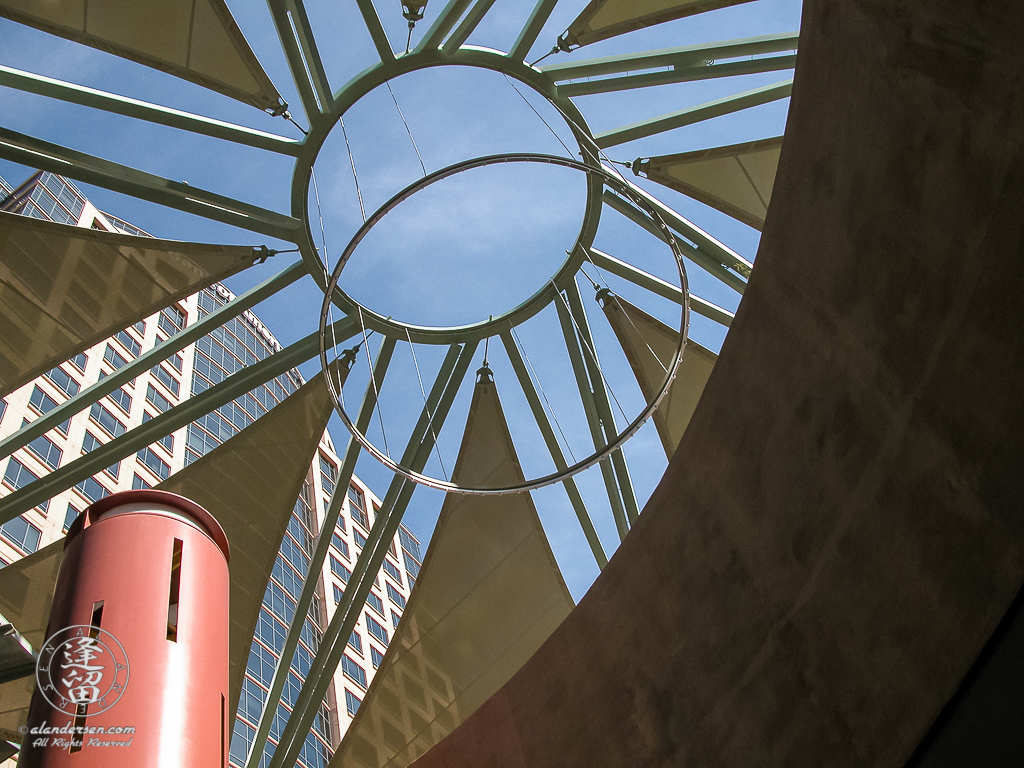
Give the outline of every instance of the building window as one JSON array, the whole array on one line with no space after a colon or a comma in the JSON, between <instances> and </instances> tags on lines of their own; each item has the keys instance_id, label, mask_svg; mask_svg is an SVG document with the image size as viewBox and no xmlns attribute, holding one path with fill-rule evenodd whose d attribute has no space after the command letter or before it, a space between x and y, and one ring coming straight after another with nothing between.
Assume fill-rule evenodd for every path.
<instances>
[{"instance_id":1,"label":"building window","mask_svg":"<svg viewBox=\"0 0 1024 768\"><path fill-rule=\"evenodd\" d=\"M168 410L172 407L172 403L167 398L154 388L152 384L148 384L147 389L146 400L155 407L158 411L162 413Z\"/></svg>"},{"instance_id":2,"label":"building window","mask_svg":"<svg viewBox=\"0 0 1024 768\"><path fill-rule=\"evenodd\" d=\"M180 353L176 353L169 357L167 361L180 373L182 372L183 368L183 357Z\"/></svg>"},{"instance_id":3,"label":"building window","mask_svg":"<svg viewBox=\"0 0 1024 768\"><path fill-rule=\"evenodd\" d=\"M41 535L41 531L22 517L17 517L0 526L0 534L21 549L27 553L35 552L38 547Z\"/></svg>"},{"instance_id":4,"label":"building window","mask_svg":"<svg viewBox=\"0 0 1024 768\"><path fill-rule=\"evenodd\" d=\"M117 332L115 337L133 357L138 357L141 353L141 344L124 330Z\"/></svg>"},{"instance_id":5,"label":"building window","mask_svg":"<svg viewBox=\"0 0 1024 768\"><path fill-rule=\"evenodd\" d=\"M358 652L359 654L363 654L363 650L361 637L357 632L353 631L349 638L348 645Z\"/></svg>"},{"instance_id":6,"label":"building window","mask_svg":"<svg viewBox=\"0 0 1024 768\"><path fill-rule=\"evenodd\" d=\"M62 450L56 446L57 445L44 435L40 435L29 443L28 447L45 465L54 470L58 468L62 455Z\"/></svg>"},{"instance_id":7,"label":"building window","mask_svg":"<svg viewBox=\"0 0 1024 768\"><path fill-rule=\"evenodd\" d=\"M130 413L132 398L123 388L119 388L108 394L109 398L126 414Z\"/></svg>"},{"instance_id":8,"label":"building window","mask_svg":"<svg viewBox=\"0 0 1024 768\"><path fill-rule=\"evenodd\" d=\"M332 555L331 556L331 572L347 585L351 577L351 571L339 560Z\"/></svg>"},{"instance_id":9,"label":"building window","mask_svg":"<svg viewBox=\"0 0 1024 768\"><path fill-rule=\"evenodd\" d=\"M74 487L87 499L92 502L98 501L100 499L110 495L109 491L93 478L87 478Z\"/></svg>"},{"instance_id":10,"label":"building window","mask_svg":"<svg viewBox=\"0 0 1024 768\"><path fill-rule=\"evenodd\" d=\"M367 629L372 636L386 646L389 642L389 636L385 627L378 622L368 613L364 613L366 621Z\"/></svg>"},{"instance_id":11,"label":"building window","mask_svg":"<svg viewBox=\"0 0 1024 768\"><path fill-rule=\"evenodd\" d=\"M86 431L83 440L83 453L89 453L102 445L99 439L94 436L91 432ZM116 481L119 473L119 467L120 463L119 460L104 470L109 475Z\"/></svg>"},{"instance_id":12,"label":"building window","mask_svg":"<svg viewBox=\"0 0 1024 768\"><path fill-rule=\"evenodd\" d=\"M394 630L397 629L399 625L401 619L401 615L392 610L390 613Z\"/></svg>"},{"instance_id":13,"label":"building window","mask_svg":"<svg viewBox=\"0 0 1024 768\"><path fill-rule=\"evenodd\" d=\"M51 370L45 374L48 379L69 398L77 395L80 390L79 384L66 372L62 369L58 367Z\"/></svg>"},{"instance_id":14,"label":"building window","mask_svg":"<svg viewBox=\"0 0 1024 768\"><path fill-rule=\"evenodd\" d=\"M345 690L346 708L347 712L350 716L354 716L358 710L361 703L360 699L356 697L353 693L346 688Z\"/></svg>"},{"instance_id":15,"label":"building window","mask_svg":"<svg viewBox=\"0 0 1024 768\"><path fill-rule=\"evenodd\" d=\"M163 447L169 454L173 454L174 438L173 434L168 434L158 439L157 443ZM142 420L144 424L155 417L148 412L144 411Z\"/></svg>"},{"instance_id":16,"label":"building window","mask_svg":"<svg viewBox=\"0 0 1024 768\"><path fill-rule=\"evenodd\" d=\"M333 494L337 480L337 469L335 465L321 454L319 458L320 465L321 481L324 492L328 494Z\"/></svg>"},{"instance_id":17,"label":"building window","mask_svg":"<svg viewBox=\"0 0 1024 768\"><path fill-rule=\"evenodd\" d=\"M361 549L366 546L366 538L358 528L352 528L352 537L356 542L356 546Z\"/></svg>"},{"instance_id":18,"label":"building window","mask_svg":"<svg viewBox=\"0 0 1024 768\"><path fill-rule=\"evenodd\" d=\"M333 584L333 592L334 598L336 605L340 603L343 597L343 589L336 584Z\"/></svg>"},{"instance_id":19,"label":"building window","mask_svg":"<svg viewBox=\"0 0 1024 768\"><path fill-rule=\"evenodd\" d=\"M78 370L84 372L88 361L88 356L84 353L79 353L69 360Z\"/></svg>"},{"instance_id":20,"label":"building window","mask_svg":"<svg viewBox=\"0 0 1024 768\"><path fill-rule=\"evenodd\" d=\"M359 685L361 688L365 689L367 684L365 670L346 654L343 654L342 665L342 669L344 674Z\"/></svg>"},{"instance_id":21,"label":"building window","mask_svg":"<svg viewBox=\"0 0 1024 768\"><path fill-rule=\"evenodd\" d=\"M72 524L81 512L73 506L69 504L66 512L65 519L62 530L66 534Z\"/></svg>"},{"instance_id":22,"label":"building window","mask_svg":"<svg viewBox=\"0 0 1024 768\"><path fill-rule=\"evenodd\" d=\"M370 652L372 664L375 670L379 667L383 660L384 654L381 652L374 646L370 643Z\"/></svg>"},{"instance_id":23,"label":"building window","mask_svg":"<svg viewBox=\"0 0 1024 768\"><path fill-rule=\"evenodd\" d=\"M58 406L55 400L40 389L38 385L35 385L30 398L30 404L41 414L46 414ZM69 418L55 428L62 434L67 435L70 423L70 419Z\"/></svg>"},{"instance_id":24,"label":"building window","mask_svg":"<svg viewBox=\"0 0 1024 768\"><path fill-rule=\"evenodd\" d=\"M173 336L181 330L185 328L187 321L187 314L179 307L174 305L161 310L158 320L158 328L164 332L168 336Z\"/></svg>"},{"instance_id":25,"label":"building window","mask_svg":"<svg viewBox=\"0 0 1024 768\"><path fill-rule=\"evenodd\" d=\"M392 584L385 582L389 598L394 604L399 606L403 611L406 606L406 601L404 597Z\"/></svg>"},{"instance_id":26,"label":"building window","mask_svg":"<svg viewBox=\"0 0 1024 768\"><path fill-rule=\"evenodd\" d=\"M366 603L370 606L382 616L384 616L384 607L382 599L377 595L371 591L368 594Z\"/></svg>"},{"instance_id":27,"label":"building window","mask_svg":"<svg viewBox=\"0 0 1024 768\"><path fill-rule=\"evenodd\" d=\"M90 415L93 421L114 437L118 437L122 435L126 432L126 428L124 424L107 409L99 403L95 403L91 408ZM87 452L92 448L86 448Z\"/></svg>"},{"instance_id":28,"label":"building window","mask_svg":"<svg viewBox=\"0 0 1024 768\"><path fill-rule=\"evenodd\" d=\"M137 458L152 471L163 480L169 479L170 474L170 468L168 464L156 454L148 446L137 453Z\"/></svg>"},{"instance_id":29,"label":"building window","mask_svg":"<svg viewBox=\"0 0 1024 768\"><path fill-rule=\"evenodd\" d=\"M401 586L403 583L401 573L398 567L392 563L386 556L383 563L383 570Z\"/></svg>"},{"instance_id":30,"label":"building window","mask_svg":"<svg viewBox=\"0 0 1024 768\"><path fill-rule=\"evenodd\" d=\"M337 533L332 533L332 543L341 553L345 558L349 558L350 555L348 543Z\"/></svg>"},{"instance_id":31,"label":"building window","mask_svg":"<svg viewBox=\"0 0 1024 768\"><path fill-rule=\"evenodd\" d=\"M151 368L151 372L157 380L159 380L174 396L178 396L180 389L179 381L167 370L160 365Z\"/></svg>"},{"instance_id":32,"label":"building window","mask_svg":"<svg viewBox=\"0 0 1024 768\"><path fill-rule=\"evenodd\" d=\"M126 365L128 361L108 343L104 352L103 358L115 371Z\"/></svg>"},{"instance_id":33,"label":"building window","mask_svg":"<svg viewBox=\"0 0 1024 768\"><path fill-rule=\"evenodd\" d=\"M146 480L136 473L133 477L132 487L134 490L143 489L148 489L153 486Z\"/></svg>"},{"instance_id":34,"label":"building window","mask_svg":"<svg viewBox=\"0 0 1024 768\"><path fill-rule=\"evenodd\" d=\"M4 475L3 482L14 490L18 490L27 485L39 479L36 475L27 468L18 460L18 459L10 458ZM48 507L49 499L37 506L45 513Z\"/></svg>"},{"instance_id":35,"label":"building window","mask_svg":"<svg viewBox=\"0 0 1024 768\"><path fill-rule=\"evenodd\" d=\"M369 524L368 517L365 510L365 505L363 492L359 488L353 484L349 488L348 492L349 508L350 515L352 519L362 525L364 529L369 530Z\"/></svg>"}]
</instances>

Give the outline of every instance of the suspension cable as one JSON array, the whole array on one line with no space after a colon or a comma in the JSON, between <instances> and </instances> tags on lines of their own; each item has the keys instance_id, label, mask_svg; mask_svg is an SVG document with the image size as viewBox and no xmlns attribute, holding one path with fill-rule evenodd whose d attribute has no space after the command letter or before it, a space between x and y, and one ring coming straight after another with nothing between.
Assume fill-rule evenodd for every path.
<instances>
[{"instance_id":1,"label":"suspension cable","mask_svg":"<svg viewBox=\"0 0 1024 768\"><path fill-rule=\"evenodd\" d=\"M425 165L410 127L408 123L393 91L390 82L386 80L386 84L407 132L420 164L424 176L427 176Z\"/></svg>"},{"instance_id":2,"label":"suspension cable","mask_svg":"<svg viewBox=\"0 0 1024 768\"><path fill-rule=\"evenodd\" d=\"M603 272L593 259L588 248L584 251L587 259L594 267L600 277L606 291L615 301L623 315L628 321L654 358L664 372L668 374L668 369L651 346L647 339L645 334L638 328L630 315L623 307L620 297L611 289L606 277ZM580 270L594 286L598 290L598 285L581 267Z\"/></svg>"},{"instance_id":3,"label":"suspension cable","mask_svg":"<svg viewBox=\"0 0 1024 768\"><path fill-rule=\"evenodd\" d=\"M375 397L375 407L380 425L384 444L385 453L390 460L390 454L387 441L380 404L380 398L369 350L368 337L363 318L362 307L357 305L358 312L367 359L371 384L373 388Z\"/></svg>"},{"instance_id":4,"label":"suspension cable","mask_svg":"<svg viewBox=\"0 0 1024 768\"><path fill-rule=\"evenodd\" d=\"M573 463L576 463L576 458L569 442L561 426L553 407L548 398L538 375L526 351L525 347L519 340L514 326L509 329L516 348L523 356L530 370L531 380L535 380L538 388L542 396L553 421L569 453Z\"/></svg>"},{"instance_id":5,"label":"suspension cable","mask_svg":"<svg viewBox=\"0 0 1024 768\"><path fill-rule=\"evenodd\" d=\"M343 118L339 116L339 122L342 129L344 139L348 153L358 199L360 209L363 221L366 222L366 217L364 205L362 197L356 168L353 155L345 127Z\"/></svg>"},{"instance_id":6,"label":"suspension cable","mask_svg":"<svg viewBox=\"0 0 1024 768\"><path fill-rule=\"evenodd\" d=\"M623 417L628 423L629 419L614 392L610 382L604 374L603 370L597 357L596 352L586 338L577 321L572 311L567 299L557 287L552 279L548 281L554 289L558 297L561 299L576 330L578 338L582 345L590 354L598 371L600 377L606 386L608 392L618 407Z\"/></svg>"},{"instance_id":7,"label":"suspension cable","mask_svg":"<svg viewBox=\"0 0 1024 768\"><path fill-rule=\"evenodd\" d=\"M410 347L425 409L428 415L428 424L430 428L434 443L434 449L446 481L449 481L449 477L443 462L438 443L438 438L434 428L434 415L431 410L425 394L425 390L418 363L415 351L415 346L412 341L408 328L405 328L406 334Z\"/></svg>"},{"instance_id":8,"label":"suspension cable","mask_svg":"<svg viewBox=\"0 0 1024 768\"><path fill-rule=\"evenodd\" d=\"M535 114L555 137L569 156L572 157L574 156L572 152L553 128L519 89L507 74L502 73L506 80Z\"/></svg>"}]
</instances>

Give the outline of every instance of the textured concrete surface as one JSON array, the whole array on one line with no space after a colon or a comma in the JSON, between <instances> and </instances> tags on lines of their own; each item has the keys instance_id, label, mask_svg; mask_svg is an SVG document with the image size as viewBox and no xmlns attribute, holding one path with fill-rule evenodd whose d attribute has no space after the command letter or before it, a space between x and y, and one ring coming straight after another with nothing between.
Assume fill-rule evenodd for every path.
<instances>
[{"instance_id":1,"label":"textured concrete surface","mask_svg":"<svg viewBox=\"0 0 1024 768\"><path fill-rule=\"evenodd\" d=\"M1024 568L1024 403L1021 374L1024 339L1024 8L1018 0L909 2L807 0L793 101L773 199L750 287L685 437L635 529L569 619L514 678L464 725L415 764L419 768L438 766L900 766L906 762L959 684L1020 589Z\"/></svg>"}]
</instances>

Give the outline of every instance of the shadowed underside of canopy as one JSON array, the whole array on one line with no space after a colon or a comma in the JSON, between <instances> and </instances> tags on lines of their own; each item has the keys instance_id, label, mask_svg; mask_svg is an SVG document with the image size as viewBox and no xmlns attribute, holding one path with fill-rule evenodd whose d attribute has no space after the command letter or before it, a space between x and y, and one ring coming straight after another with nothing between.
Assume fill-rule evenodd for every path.
<instances>
[{"instance_id":1,"label":"shadowed underside of canopy","mask_svg":"<svg viewBox=\"0 0 1024 768\"><path fill-rule=\"evenodd\" d=\"M58 2L40 2L36 0L0 0L0 15L42 30L164 71L262 109L276 109L281 102L280 95L250 48L223 0L164 0L150 3L128 2L124 0L62 0Z\"/></svg>"},{"instance_id":2,"label":"shadowed underside of canopy","mask_svg":"<svg viewBox=\"0 0 1024 768\"><path fill-rule=\"evenodd\" d=\"M286 527L333 407L323 377L318 376L254 423L160 485L158 489L180 494L206 508L223 527L231 547L230 584L230 713L236 709L248 655L265 589ZM43 643L52 597L63 555L63 539L0 570L0 611L35 648ZM28 677L0 686L0 738L14 735L18 726L24 724L35 678Z\"/></svg>"},{"instance_id":3,"label":"shadowed underside of canopy","mask_svg":"<svg viewBox=\"0 0 1024 768\"><path fill-rule=\"evenodd\" d=\"M610 294L602 303L604 312L633 370L643 395L652 400L665 378L667 361L673 360L680 333L620 297ZM666 395L654 413L653 418L667 456L671 458L687 427L717 359L717 355L694 341L688 340L679 370Z\"/></svg>"},{"instance_id":4,"label":"shadowed underside of canopy","mask_svg":"<svg viewBox=\"0 0 1024 768\"><path fill-rule=\"evenodd\" d=\"M634 166L635 172L717 209L758 230L762 229L770 200L783 141L782 136L751 142L639 160Z\"/></svg>"},{"instance_id":5,"label":"shadowed underside of canopy","mask_svg":"<svg viewBox=\"0 0 1024 768\"><path fill-rule=\"evenodd\" d=\"M207 245L124 235L49 222L10 213L0 213L0 362L0 394L6 394L107 337L179 299L252 265L255 250L247 246Z\"/></svg>"},{"instance_id":6,"label":"shadowed underside of canopy","mask_svg":"<svg viewBox=\"0 0 1024 768\"><path fill-rule=\"evenodd\" d=\"M571 47L582 46L646 27L696 14L750 1L744 0L592 0L583 11L570 25L559 40Z\"/></svg>"},{"instance_id":7,"label":"shadowed underside of canopy","mask_svg":"<svg viewBox=\"0 0 1024 768\"><path fill-rule=\"evenodd\" d=\"M38 649L44 642L53 592L62 560L64 543L62 539L0 569L0 612L34 648ZM0 737L20 744L23 738L17 731L18 727L25 724L28 706L35 683L35 676L29 676L0 685Z\"/></svg>"},{"instance_id":8,"label":"shadowed underside of canopy","mask_svg":"<svg viewBox=\"0 0 1024 768\"><path fill-rule=\"evenodd\" d=\"M332 761L331 767L398 768L408 765L460 724L514 674L570 612L574 605L555 562L529 493L499 496L447 495L424 565L406 611L368 693ZM524 480L493 381L485 374L477 384L452 481L475 485L513 485Z\"/></svg>"}]
</instances>

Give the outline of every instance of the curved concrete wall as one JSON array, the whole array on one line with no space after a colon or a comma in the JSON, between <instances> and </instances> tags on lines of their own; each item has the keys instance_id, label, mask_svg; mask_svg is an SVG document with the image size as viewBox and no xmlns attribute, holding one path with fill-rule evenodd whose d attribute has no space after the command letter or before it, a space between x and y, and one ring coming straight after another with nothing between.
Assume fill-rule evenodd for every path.
<instances>
[{"instance_id":1,"label":"curved concrete wall","mask_svg":"<svg viewBox=\"0 0 1024 768\"><path fill-rule=\"evenodd\" d=\"M1024 319L1024 7L1017 0L916 2L807 0L789 125L772 202L750 286L691 425L639 523L569 619L503 690L416 765L429 766L903 765L962 679L1020 588L1024 567L1024 409L1021 372Z\"/></svg>"}]
</instances>

